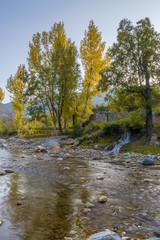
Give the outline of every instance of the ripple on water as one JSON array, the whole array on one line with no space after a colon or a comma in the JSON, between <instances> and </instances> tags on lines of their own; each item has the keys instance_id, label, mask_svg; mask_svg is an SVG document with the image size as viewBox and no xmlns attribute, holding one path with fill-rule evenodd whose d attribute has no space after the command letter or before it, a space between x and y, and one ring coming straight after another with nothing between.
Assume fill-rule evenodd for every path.
<instances>
[{"instance_id":1,"label":"ripple on water","mask_svg":"<svg viewBox=\"0 0 160 240\"><path fill-rule=\"evenodd\" d=\"M7 166L14 169L16 173L0 176L0 202L1 206L0 219L4 220L4 224L0 228L0 238L7 240L13 239L18 240L28 239L49 240L49 239L60 240L69 235L72 230L79 231L79 237L81 232L76 223L80 220L76 214L81 204L88 202L93 201L95 207L90 211L86 213L82 213L80 217L83 221L80 225L84 226L90 232L104 230L105 228L116 229L121 233L125 231L127 235L140 237L149 236L160 227L160 185L159 176L160 170L156 168L145 168L135 164L134 169L131 167L125 169L125 163L118 165L95 160L93 161L85 160L65 159L65 161L58 161L55 159L49 161L32 159L32 157L22 158L18 155L7 152L5 149L0 152L0 163L1 167ZM101 205L97 200L100 195L107 195L107 202ZM100 180L96 180L99 175L104 177ZM66 166L70 168L66 172L64 169ZM18 201L22 203L17 205Z\"/></svg>"}]
</instances>

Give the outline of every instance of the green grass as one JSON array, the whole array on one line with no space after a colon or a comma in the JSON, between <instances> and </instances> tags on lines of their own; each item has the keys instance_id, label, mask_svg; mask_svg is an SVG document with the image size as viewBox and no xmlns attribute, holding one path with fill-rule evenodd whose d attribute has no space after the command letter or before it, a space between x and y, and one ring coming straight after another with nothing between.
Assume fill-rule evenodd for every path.
<instances>
[{"instance_id":1,"label":"green grass","mask_svg":"<svg viewBox=\"0 0 160 240\"><path fill-rule=\"evenodd\" d=\"M149 145L145 144L139 143L139 141L135 141L134 143L128 144L122 147L120 152L133 152L145 154L160 154L160 146Z\"/></svg>"}]
</instances>

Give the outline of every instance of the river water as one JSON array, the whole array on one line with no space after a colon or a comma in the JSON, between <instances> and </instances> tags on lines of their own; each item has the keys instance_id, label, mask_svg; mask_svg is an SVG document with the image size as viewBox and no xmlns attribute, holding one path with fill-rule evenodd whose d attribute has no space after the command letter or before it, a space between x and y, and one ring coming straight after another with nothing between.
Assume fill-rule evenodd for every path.
<instances>
[{"instance_id":1,"label":"river water","mask_svg":"<svg viewBox=\"0 0 160 240\"><path fill-rule=\"evenodd\" d=\"M142 239L152 236L154 232L160 232L160 165L145 167L135 163L128 166L125 162L115 164L104 160L98 160L66 158L62 160L46 156L41 158L31 155L25 155L21 153L12 153L4 149L0 149L0 167L7 169L13 169L14 173L8 174L4 176L0 176L0 204L1 208L0 215L0 220L4 221L0 228L0 239L5 240L62 240L66 237L71 237L78 240L84 239L92 233L106 229L117 230L119 234ZM83 213L84 203L91 202L95 205L91 211ZM97 201L98 197L103 194L107 196L108 200L106 204L101 204ZM103 175L104 180L96 180L99 175Z\"/></svg>"}]
</instances>

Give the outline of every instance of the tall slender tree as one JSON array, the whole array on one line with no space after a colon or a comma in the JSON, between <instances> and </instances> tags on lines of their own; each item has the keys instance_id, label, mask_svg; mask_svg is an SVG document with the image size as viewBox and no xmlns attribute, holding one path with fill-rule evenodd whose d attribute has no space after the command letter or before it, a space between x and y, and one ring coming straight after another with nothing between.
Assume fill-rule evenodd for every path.
<instances>
[{"instance_id":1,"label":"tall slender tree","mask_svg":"<svg viewBox=\"0 0 160 240\"><path fill-rule=\"evenodd\" d=\"M109 59L105 51L105 42L102 41L101 33L98 31L98 27L96 27L92 19L89 24L88 29L89 30L85 31L85 35L82 41L81 40L80 51L80 56L82 61L82 65L84 70L84 77L83 88L82 92L83 104L82 119L84 119L87 109L88 105L90 104L93 97L99 94L97 87L98 84L100 79L100 72L108 67Z\"/></svg>"},{"instance_id":2,"label":"tall slender tree","mask_svg":"<svg viewBox=\"0 0 160 240\"><path fill-rule=\"evenodd\" d=\"M28 74L26 69L24 65L20 65L15 75L10 77L7 82L7 89L11 94L12 106L14 113L14 121L15 127L20 134L23 129L24 119L25 101L25 95L26 83L28 78Z\"/></svg>"}]
</instances>

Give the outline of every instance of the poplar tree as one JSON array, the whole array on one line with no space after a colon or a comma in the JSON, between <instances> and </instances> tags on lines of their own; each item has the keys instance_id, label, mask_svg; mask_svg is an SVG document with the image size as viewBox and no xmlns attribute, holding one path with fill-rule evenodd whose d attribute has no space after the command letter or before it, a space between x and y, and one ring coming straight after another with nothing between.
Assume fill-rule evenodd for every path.
<instances>
[{"instance_id":1,"label":"poplar tree","mask_svg":"<svg viewBox=\"0 0 160 240\"><path fill-rule=\"evenodd\" d=\"M82 119L84 119L87 109L90 104L91 107L91 102L94 96L98 95L99 93L97 87L100 79L100 75L101 71L105 69L108 65L109 61L108 57L105 51L105 42L102 41L101 32L98 31L98 27L96 27L92 19L89 24L88 29L85 33L83 40L81 41L80 48L80 55L84 72L84 77L83 88L82 92L83 104Z\"/></svg>"},{"instance_id":2,"label":"poplar tree","mask_svg":"<svg viewBox=\"0 0 160 240\"><path fill-rule=\"evenodd\" d=\"M12 109L13 107L14 117L14 124L19 134L23 131L24 118L25 102L25 88L28 77L27 71L24 65L20 65L15 75L10 77L7 82L7 90L11 93Z\"/></svg>"},{"instance_id":3,"label":"poplar tree","mask_svg":"<svg viewBox=\"0 0 160 240\"><path fill-rule=\"evenodd\" d=\"M1 87L0 89L0 102L2 102L4 98L5 94L3 90L2 89Z\"/></svg>"},{"instance_id":4,"label":"poplar tree","mask_svg":"<svg viewBox=\"0 0 160 240\"><path fill-rule=\"evenodd\" d=\"M70 109L74 100L74 95L77 90L80 73L78 61L78 55L77 50L75 44L71 40L67 38L65 31L64 24L60 22L59 24L55 23L49 32L38 33L34 35L32 41L29 45L30 48L28 60L31 79L29 84L28 93L31 97L31 100L33 95L37 102L39 101L44 103L49 110L54 124L55 133L56 135L56 125L58 121L58 123L60 134L64 133L63 132L62 120L64 116L66 119L66 114Z\"/></svg>"}]
</instances>

